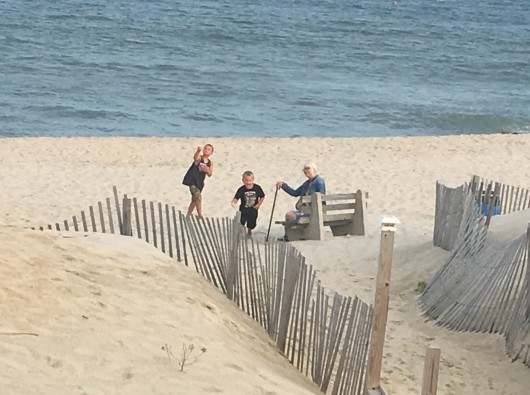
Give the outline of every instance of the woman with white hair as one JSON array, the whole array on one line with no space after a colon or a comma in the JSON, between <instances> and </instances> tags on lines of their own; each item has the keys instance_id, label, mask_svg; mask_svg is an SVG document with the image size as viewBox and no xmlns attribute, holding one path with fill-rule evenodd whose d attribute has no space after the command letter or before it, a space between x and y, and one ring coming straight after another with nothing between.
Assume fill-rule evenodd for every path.
<instances>
[{"instance_id":1,"label":"woman with white hair","mask_svg":"<svg viewBox=\"0 0 530 395\"><path fill-rule=\"evenodd\" d=\"M288 184L282 181L276 181L276 187L280 188L290 195L294 197L309 196L316 192L319 192L325 195L326 191L325 182L323 178L319 176L317 167L314 163L310 162L304 164L303 171L307 179L305 182L296 189L291 188ZM308 214L300 211L301 201L299 200L296 205L296 210L287 212L285 216L286 221L297 221L299 218ZM287 237L285 236L279 240L288 241Z\"/></svg>"}]
</instances>

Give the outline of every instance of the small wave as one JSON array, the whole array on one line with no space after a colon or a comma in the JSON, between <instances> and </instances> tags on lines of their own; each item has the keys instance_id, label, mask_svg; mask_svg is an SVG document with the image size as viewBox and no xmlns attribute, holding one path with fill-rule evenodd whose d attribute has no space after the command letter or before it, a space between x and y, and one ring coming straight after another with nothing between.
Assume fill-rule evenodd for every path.
<instances>
[{"instance_id":1,"label":"small wave","mask_svg":"<svg viewBox=\"0 0 530 395\"><path fill-rule=\"evenodd\" d=\"M91 21L98 21L96 22L106 21L110 22L114 21L113 19L103 15L86 15L88 16L83 16L83 19Z\"/></svg>"},{"instance_id":2,"label":"small wave","mask_svg":"<svg viewBox=\"0 0 530 395\"><path fill-rule=\"evenodd\" d=\"M519 118L512 118L507 116L496 114L480 114L458 113L442 113L425 117L423 121L427 126L436 130L447 131L452 131L458 133L495 133L504 129L512 131L522 131L530 129L530 120Z\"/></svg>"},{"instance_id":3,"label":"small wave","mask_svg":"<svg viewBox=\"0 0 530 395\"><path fill-rule=\"evenodd\" d=\"M25 133L13 132L4 130L0 130L0 137L19 137L26 136L29 134Z\"/></svg>"},{"instance_id":4,"label":"small wave","mask_svg":"<svg viewBox=\"0 0 530 395\"><path fill-rule=\"evenodd\" d=\"M171 72L176 71L180 71L183 69L180 67L176 66L172 64L157 64L153 66L153 69L157 71L169 71Z\"/></svg>"},{"instance_id":5,"label":"small wave","mask_svg":"<svg viewBox=\"0 0 530 395\"><path fill-rule=\"evenodd\" d=\"M186 115L185 118L191 120L196 121L215 122L219 122L218 118L211 114L201 113L193 113L195 114Z\"/></svg>"},{"instance_id":6,"label":"small wave","mask_svg":"<svg viewBox=\"0 0 530 395\"><path fill-rule=\"evenodd\" d=\"M116 119L129 118L131 115L120 111L98 110L94 110L86 109L82 110L69 107L59 106L54 106L52 107L41 107L40 110L51 114L56 117L64 118L77 119L89 120L100 119Z\"/></svg>"},{"instance_id":7,"label":"small wave","mask_svg":"<svg viewBox=\"0 0 530 395\"><path fill-rule=\"evenodd\" d=\"M54 21L59 21L73 19L77 19L82 17L80 15L70 14L50 14L52 15L48 15L44 18L46 19Z\"/></svg>"},{"instance_id":8,"label":"small wave","mask_svg":"<svg viewBox=\"0 0 530 395\"><path fill-rule=\"evenodd\" d=\"M308 98L305 98L301 99L295 100L293 104L295 105L313 107L324 107L326 106L322 103Z\"/></svg>"},{"instance_id":9,"label":"small wave","mask_svg":"<svg viewBox=\"0 0 530 395\"><path fill-rule=\"evenodd\" d=\"M200 83L195 85L196 90L188 93L189 96L196 96L214 98L218 98L227 97L231 95L233 90L230 87L218 84Z\"/></svg>"}]
</instances>

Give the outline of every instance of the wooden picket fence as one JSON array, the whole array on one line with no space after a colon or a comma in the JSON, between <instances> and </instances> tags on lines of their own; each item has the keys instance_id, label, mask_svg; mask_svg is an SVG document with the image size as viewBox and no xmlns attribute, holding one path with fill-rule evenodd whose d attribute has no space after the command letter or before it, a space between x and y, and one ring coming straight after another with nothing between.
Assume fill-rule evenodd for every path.
<instances>
[{"instance_id":1,"label":"wooden picket fence","mask_svg":"<svg viewBox=\"0 0 530 395\"><path fill-rule=\"evenodd\" d=\"M473 176L470 182L455 188L450 188L438 182L436 184L436 197L435 220L433 239L433 244L446 250L451 251L462 232L461 226L464 222L464 210L469 208L463 203L468 193L472 194L475 207L485 218L485 226L489 226L492 216L530 209L530 190L526 188L516 187Z\"/></svg>"},{"instance_id":2,"label":"wooden picket fence","mask_svg":"<svg viewBox=\"0 0 530 395\"><path fill-rule=\"evenodd\" d=\"M451 255L430 282L420 297L420 304L426 316L430 317L440 325L459 331L475 331L501 334L505 336L507 353L515 360L520 358L530 368L530 224L526 232L521 228L521 236L511 242L500 242L488 236L488 228L494 204L502 208L504 213L516 211L526 207L524 203L527 195L521 188L505 187L497 183L480 181L452 190L446 190L443 185L437 184L440 195L448 200L437 202L437 207L450 207L443 215L450 213L455 216L443 218L445 227L438 227L446 231L434 235L435 245L446 243L446 247L451 247ZM490 206L485 210L481 204L485 195ZM505 206L502 200L508 198L509 203ZM438 212L435 217L440 219Z\"/></svg>"},{"instance_id":3,"label":"wooden picket fence","mask_svg":"<svg viewBox=\"0 0 530 395\"><path fill-rule=\"evenodd\" d=\"M246 237L244 228L239 225L239 219L187 217L170 205L131 198L125 195L120 199L116 187L113 187L113 197L89 207L88 211L48 226L51 230L113 233L140 238L151 244L178 261L194 268L265 329L286 358L300 371L312 379L325 394L361 395L365 394L368 351L373 313L372 306L355 297L344 296L323 288L312 266L305 263L305 259L292 245L274 240L264 243Z\"/></svg>"}]
</instances>

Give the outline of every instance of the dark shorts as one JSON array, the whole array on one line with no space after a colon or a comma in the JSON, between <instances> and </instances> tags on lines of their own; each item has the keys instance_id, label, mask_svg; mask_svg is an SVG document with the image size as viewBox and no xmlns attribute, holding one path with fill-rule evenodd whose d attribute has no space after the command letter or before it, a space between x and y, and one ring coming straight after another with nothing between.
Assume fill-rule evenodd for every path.
<instances>
[{"instance_id":1,"label":"dark shorts","mask_svg":"<svg viewBox=\"0 0 530 395\"><path fill-rule=\"evenodd\" d=\"M201 198L201 191L197 186L191 185L193 186L189 186L189 188L192 198L193 201L200 200Z\"/></svg>"},{"instance_id":2,"label":"dark shorts","mask_svg":"<svg viewBox=\"0 0 530 395\"><path fill-rule=\"evenodd\" d=\"M257 223L258 214L258 210L257 210L253 208L245 208L241 209L241 225L245 225L249 229L253 229L256 227Z\"/></svg>"}]
</instances>

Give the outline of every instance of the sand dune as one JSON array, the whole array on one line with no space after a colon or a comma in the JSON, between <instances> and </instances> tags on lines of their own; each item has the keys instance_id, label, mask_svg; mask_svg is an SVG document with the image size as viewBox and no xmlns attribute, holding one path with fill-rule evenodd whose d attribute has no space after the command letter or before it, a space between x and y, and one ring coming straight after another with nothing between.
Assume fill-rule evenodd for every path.
<instances>
[{"instance_id":1,"label":"sand dune","mask_svg":"<svg viewBox=\"0 0 530 395\"><path fill-rule=\"evenodd\" d=\"M245 170L252 170L268 195L260 213L256 237L264 237L271 212L275 180L283 180L296 187L303 181L302 165L307 159L317 162L330 192L350 192L359 188L369 194L365 202L366 237L333 238L329 232L325 241L293 243L316 268L324 286L348 295L358 295L366 301L372 301L379 242L378 215L395 214L402 222L396 235L391 290L391 305L382 375L385 387L391 394L419 394L425 348L434 343L442 348L439 390L440 395L481 394L526 394L530 385L530 373L522 364L510 362L504 353L504 341L500 336L471 333L454 333L424 320L417 305L416 284L420 281L428 281L449 253L432 246L435 180L454 186L469 180L474 174L521 187L530 188L530 135L477 136L376 138L263 139L83 138L0 139L0 166L0 224L15 226L1 228L0 279L1 332L34 332L40 335L0 336L1 359L0 388L16 393L193 393L258 393L299 394L315 392L314 387L279 357L259 326L245 319L225 298L194 274L181 269L147 244L101 235L73 239L20 229L62 220L111 195L114 184L124 193L173 204L185 211L189 192L180 183L196 146L210 141L215 147L215 172L204 190L204 211L208 216L232 216L234 212L229 203ZM176 355L183 343L206 347L208 351L182 374L178 370L178 362L160 348L167 343ZM275 219L294 206L294 200L280 191L276 201ZM272 235L279 236L283 230L273 226Z\"/></svg>"},{"instance_id":2,"label":"sand dune","mask_svg":"<svg viewBox=\"0 0 530 395\"><path fill-rule=\"evenodd\" d=\"M1 226L0 294L2 318L0 325L0 386L3 394L71 394L76 393L99 394L121 393L134 394L201 394L214 393L251 394L318 393L318 388L295 369L277 352L274 345L257 324L239 310L207 282L190 269L171 260L159 251L139 240L109 235L72 236L51 234ZM193 348L181 371L182 346Z\"/></svg>"}]
</instances>

